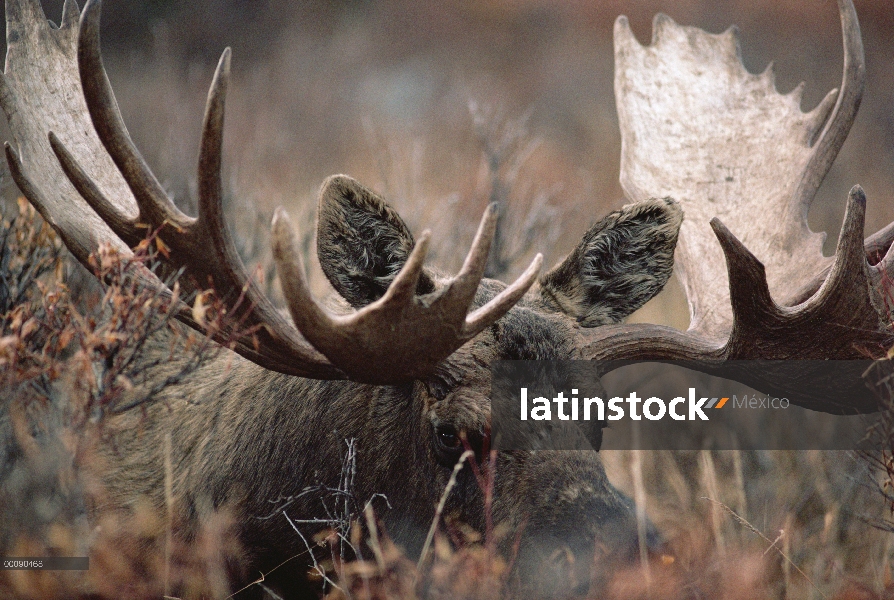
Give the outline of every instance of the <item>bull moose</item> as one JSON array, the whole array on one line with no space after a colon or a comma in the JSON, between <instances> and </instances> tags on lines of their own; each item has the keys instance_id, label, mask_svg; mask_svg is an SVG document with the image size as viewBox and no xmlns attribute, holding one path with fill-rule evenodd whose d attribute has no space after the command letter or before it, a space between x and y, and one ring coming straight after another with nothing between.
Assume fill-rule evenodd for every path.
<instances>
[{"instance_id":1,"label":"bull moose","mask_svg":"<svg viewBox=\"0 0 894 600\"><path fill-rule=\"evenodd\" d=\"M378 195L344 174L327 178L318 196L317 251L324 274L341 297L335 305L322 306L309 292L289 216L279 208L272 224L271 245L290 320L266 297L240 260L222 215L221 150L231 55L225 49L210 87L200 143L197 218L181 213L142 158L127 132L101 61L99 31L101 0L89 0L83 10L67 0L60 26L48 24L38 0L6 0L8 51L0 98L14 138L5 151L16 184L82 264L106 241L126 258L149 230L159 231L171 271L183 270L184 297L208 281L241 325L253 327L254 339L237 339L226 355L205 365L162 404L108 418L113 437L104 478L113 505L125 511L141 496L165 507L164 439L170 435L173 493L191 523L205 510L235 505L240 536L253 571L266 571L306 549L292 522L275 514L277 499L289 498L289 515L313 514L321 499L301 490L339 488L346 440L353 440L357 462L352 494L359 499L388 498L379 514L392 537L412 556L419 553L455 464L467 448L487 461L491 364L498 359L696 359L708 369L734 359L851 359L890 341L890 315L881 289L894 268L894 225L863 240L865 198L859 186L852 189L835 257L822 257L822 236L808 230L808 206L850 129L860 101L865 71L858 21L851 0L838 0L845 47L843 83L810 112L801 112L799 91L780 96L769 72L753 76L742 67L735 30L715 35L656 17L651 45L639 45L622 16L615 25L616 93L623 141L621 181L631 203L599 220L561 263L540 275L540 256L510 285L483 277L497 216L487 209L461 271L453 277L424 265L429 234L413 235L399 215ZM589 569L597 546L625 556L661 543L653 528L638 526L632 502L610 485L597 452L499 452L494 462L493 502L486 515L482 490L467 464L447 499L446 514L479 531L489 518L520 532L519 561L539 573L556 548L569 548L579 569ZM685 332L654 324L623 324L622 320L661 290L673 271L674 255L690 305L691 327ZM167 298L173 294L156 273L133 262L132 275ZM300 594L304 583L292 570L279 570L281 593ZM577 589L562 590L562 576L549 581L551 593L586 592L591 578L582 576ZM768 374L750 373L747 381L768 388L784 384ZM188 327L200 326L182 301L176 315ZM808 396L800 403L822 410L838 409Z\"/></svg>"}]
</instances>

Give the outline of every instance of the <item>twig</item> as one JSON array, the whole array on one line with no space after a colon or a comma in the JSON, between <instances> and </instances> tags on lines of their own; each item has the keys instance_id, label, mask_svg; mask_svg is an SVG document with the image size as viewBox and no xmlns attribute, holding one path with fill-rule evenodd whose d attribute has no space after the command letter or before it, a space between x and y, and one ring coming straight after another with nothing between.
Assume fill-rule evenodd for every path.
<instances>
[{"instance_id":1,"label":"twig","mask_svg":"<svg viewBox=\"0 0 894 600\"><path fill-rule=\"evenodd\" d=\"M645 507L646 497L642 471L642 461L641 450L634 450L631 465L634 487L635 509L640 560L642 571L644 575L647 587L651 586L651 571L648 558L647 539L647 523ZM638 426L634 426L634 433L638 438L639 430ZM637 441L636 447L640 447Z\"/></svg>"},{"instance_id":2,"label":"twig","mask_svg":"<svg viewBox=\"0 0 894 600\"><path fill-rule=\"evenodd\" d=\"M380 571L385 572L385 564L383 552L379 543L377 527L373 510L371 504L367 504L364 510L367 526L370 532L370 539L369 543L378 564Z\"/></svg>"},{"instance_id":3,"label":"twig","mask_svg":"<svg viewBox=\"0 0 894 600\"><path fill-rule=\"evenodd\" d=\"M262 583L258 583L258 586L263 590L270 596L275 600L285 600L277 594L267 586L263 585Z\"/></svg>"},{"instance_id":4,"label":"twig","mask_svg":"<svg viewBox=\"0 0 894 600\"><path fill-rule=\"evenodd\" d=\"M300 531L297 526L284 510L283 515L304 543L312 562L312 568L316 571L323 581L346 594L347 592L326 575L325 571L319 564L313 551L304 535Z\"/></svg>"},{"instance_id":5,"label":"twig","mask_svg":"<svg viewBox=\"0 0 894 600\"><path fill-rule=\"evenodd\" d=\"M466 460L475 454L470 450L466 450L460 457L454 467L448 482L436 508L436 512L424 543L423 548L417 563L417 569L421 569L431 544L446 503L448 497L457 480L458 474L462 468Z\"/></svg>"},{"instance_id":6,"label":"twig","mask_svg":"<svg viewBox=\"0 0 894 600\"><path fill-rule=\"evenodd\" d=\"M171 451L171 432L166 432L164 438L164 489L165 495L166 517L165 548L164 581L164 596L170 596L170 568L172 545L173 505L173 481Z\"/></svg>"}]
</instances>

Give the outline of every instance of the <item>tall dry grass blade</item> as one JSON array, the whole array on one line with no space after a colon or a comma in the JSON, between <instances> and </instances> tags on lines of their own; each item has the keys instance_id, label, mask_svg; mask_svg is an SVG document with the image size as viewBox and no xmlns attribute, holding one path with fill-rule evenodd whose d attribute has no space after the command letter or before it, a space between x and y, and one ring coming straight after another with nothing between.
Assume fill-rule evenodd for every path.
<instances>
[{"instance_id":1,"label":"tall dry grass blade","mask_svg":"<svg viewBox=\"0 0 894 600\"><path fill-rule=\"evenodd\" d=\"M744 469L741 450L734 450L732 453L736 491L736 509L739 514L747 516L748 512L747 497L745 489L745 482Z\"/></svg>"},{"instance_id":2,"label":"tall dry grass blade","mask_svg":"<svg viewBox=\"0 0 894 600\"><path fill-rule=\"evenodd\" d=\"M793 517L791 513L787 513L784 525L784 529L781 534L783 539L782 555L787 557L791 555L791 533L793 525ZM784 598L790 598L791 580L791 567L795 565L792 561L786 560L783 565L784 585ZM804 575L805 579L808 576ZM798 569L802 574L804 573Z\"/></svg>"},{"instance_id":3,"label":"tall dry grass blade","mask_svg":"<svg viewBox=\"0 0 894 600\"><path fill-rule=\"evenodd\" d=\"M631 467L634 490L635 513L637 524L638 546L641 566L646 582L647 587L651 585L651 572L648 557L648 549L646 537L647 529L646 505L647 499L642 470L642 450L632 450L632 456ZM634 436L639 437L638 427L634 427Z\"/></svg>"},{"instance_id":4,"label":"tall dry grass blade","mask_svg":"<svg viewBox=\"0 0 894 600\"><path fill-rule=\"evenodd\" d=\"M386 565L379 539L379 535L374 513L372 506L368 504L364 507L364 512L369 532L369 545L375 557L378 566L381 572L385 573Z\"/></svg>"},{"instance_id":5,"label":"tall dry grass blade","mask_svg":"<svg viewBox=\"0 0 894 600\"><path fill-rule=\"evenodd\" d=\"M660 461L655 461L653 468L659 468L665 483L673 492L678 505L681 507L688 507L692 506L692 491L688 481L682 470L679 462L672 451L660 451L659 457L664 459Z\"/></svg>"},{"instance_id":6,"label":"tall dry grass blade","mask_svg":"<svg viewBox=\"0 0 894 600\"><path fill-rule=\"evenodd\" d=\"M710 451L702 450L700 456L703 483L712 501L719 503L719 490L716 471L713 459ZM711 520L712 528L718 553L722 556L726 554L726 545L722 530L722 526L719 509L716 504L712 504L711 513Z\"/></svg>"},{"instance_id":7,"label":"tall dry grass blade","mask_svg":"<svg viewBox=\"0 0 894 600\"><path fill-rule=\"evenodd\" d=\"M460 457L454 467L448 482L436 508L436 512L433 518L419 558L417 562L417 569L421 569L427 555L446 503L446 501L456 482L458 474L467 460L474 454L471 450L466 450Z\"/></svg>"},{"instance_id":8,"label":"tall dry grass blade","mask_svg":"<svg viewBox=\"0 0 894 600\"><path fill-rule=\"evenodd\" d=\"M167 597L171 596L170 582L172 543L173 517L173 482L171 452L171 432L166 432L164 436L164 443L163 447L164 457L164 486L166 515L165 532L164 569L164 596Z\"/></svg>"}]
</instances>

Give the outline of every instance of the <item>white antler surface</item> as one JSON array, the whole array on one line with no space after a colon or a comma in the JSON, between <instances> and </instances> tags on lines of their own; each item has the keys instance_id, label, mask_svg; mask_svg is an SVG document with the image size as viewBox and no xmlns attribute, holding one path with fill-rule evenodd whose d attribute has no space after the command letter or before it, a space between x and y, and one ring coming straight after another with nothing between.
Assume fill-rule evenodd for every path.
<instances>
[{"instance_id":1,"label":"white antler surface","mask_svg":"<svg viewBox=\"0 0 894 600\"><path fill-rule=\"evenodd\" d=\"M104 195L125 215L132 217L137 215L136 203L130 190L100 141L91 122L81 87L78 69L78 8L75 0L66 0L60 28L52 28L44 16L39 0L10 0L7 4L7 52L5 73L0 78L0 93L3 97L2 105L14 136L17 151L8 150L22 173L13 172L19 185L34 188L29 192L41 197L41 202L36 204L41 213L63 236L66 243L79 260L84 261L100 241L108 241L127 257L131 251L90 208L68 180L48 140L47 133L51 130L78 159L81 166Z\"/></svg>"},{"instance_id":2,"label":"white antler surface","mask_svg":"<svg viewBox=\"0 0 894 600\"><path fill-rule=\"evenodd\" d=\"M844 94L832 89L818 106L806 114L800 109L802 86L785 95L776 92L772 66L756 76L743 67L736 28L717 35L677 24L662 14L654 19L652 44L643 47L634 37L624 16L615 25L616 74L615 87L622 137L621 184L631 200L670 196L680 202L685 212L676 258L690 304L691 328L719 341L727 336L732 322L727 271L721 248L708 222L717 216L765 266L771 295L783 307L798 300L805 284L816 279L832 261L822 256L824 234L811 232L806 224L809 205L849 128L862 90L862 46L852 4L840 3L845 42Z\"/></svg>"}]
</instances>

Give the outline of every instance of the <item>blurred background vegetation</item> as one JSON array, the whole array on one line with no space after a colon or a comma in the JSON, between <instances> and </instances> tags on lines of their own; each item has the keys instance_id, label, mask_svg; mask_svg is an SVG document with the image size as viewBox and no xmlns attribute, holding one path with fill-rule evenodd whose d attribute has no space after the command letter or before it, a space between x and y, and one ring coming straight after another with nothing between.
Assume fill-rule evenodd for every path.
<instances>
[{"instance_id":1,"label":"blurred background vegetation","mask_svg":"<svg viewBox=\"0 0 894 600\"><path fill-rule=\"evenodd\" d=\"M741 28L742 58L749 71L760 72L775 59L778 89L784 94L805 80L804 111L813 108L841 79L842 49L837 7L833 0L437 0L341 1L237 0L105 0L103 22L105 62L129 130L157 174L182 205L190 206L195 195L195 162L206 91L219 54L228 45L234 50L225 144L225 174L231 220L247 257L268 262L266 234L272 208L284 204L304 229L307 245L311 242L317 189L326 176L347 172L388 197L416 232L433 228L433 260L444 268L457 269L488 200L505 202L503 259L493 272L513 278L538 250L553 264L572 248L589 225L626 202L618 182L620 138L614 104L612 30L617 15L626 14L641 43L650 41L652 15L662 11L679 22L719 33L734 23ZM817 598L813 583L830 593L851 576L878 590L891 583L892 535L869 527L860 517L883 517L884 501L855 474L863 468L841 453L770 452L693 454L604 452L611 480L634 496L666 533L692 540L692 546L767 548L764 542L701 498L707 496L726 502L774 540L782 529L785 552L813 579L811 586L780 562L785 594ZM827 253L833 249L849 187L861 183L868 196L867 234L894 220L894 0L856 0L866 50L867 88L858 118L808 217L813 230L828 232ZM685 328L689 319L680 286L672 281L667 290L633 317ZM59 19L62 0L44 1L49 18ZM7 198L18 194L5 176Z\"/></svg>"},{"instance_id":2,"label":"blurred background vegetation","mask_svg":"<svg viewBox=\"0 0 894 600\"><path fill-rule=\"evenodd\" d=\"M434 228L434 261L456 269L484 206L490 198L507 201L505 258L491 273L513 277L534 252L543 251L549 264L556 261L577 242L588 225L625 202L618 180L620 142L613 93L612 26L617 16L626 13L640 42L650 41L652 15L662 11L681 23L719 32L736 23L741 29L743 63L757 73L775 59L778 90L785 92L806 81L803 108L807 111L840 82L842 53L836 2L832 0L577 0L313 1L263 0L106 0L102 31L107 66L129 129L152 166L179 200L188 206L193 195L199 129L206 90L219 53L228 45L234 49L234 76L229 99L225 168L236 220L248 252L264 255L268 213L280 203L302 215L310 243L316 189L328 174L348 173L384 194L402 212L413 229ZM819 193L809 218L813 230L828 231L827 250L831 252L840 224L847 191L856 182L864 186L869 200L867 232L876 230L894 218L894 0L856 0L866 49L868 83L862 108L850 136ZM686 327L688 317L681 291L675 283L636 317ZM58 20L63 0L44 0L46 14Z\"/></svg>"}]
</instances>

